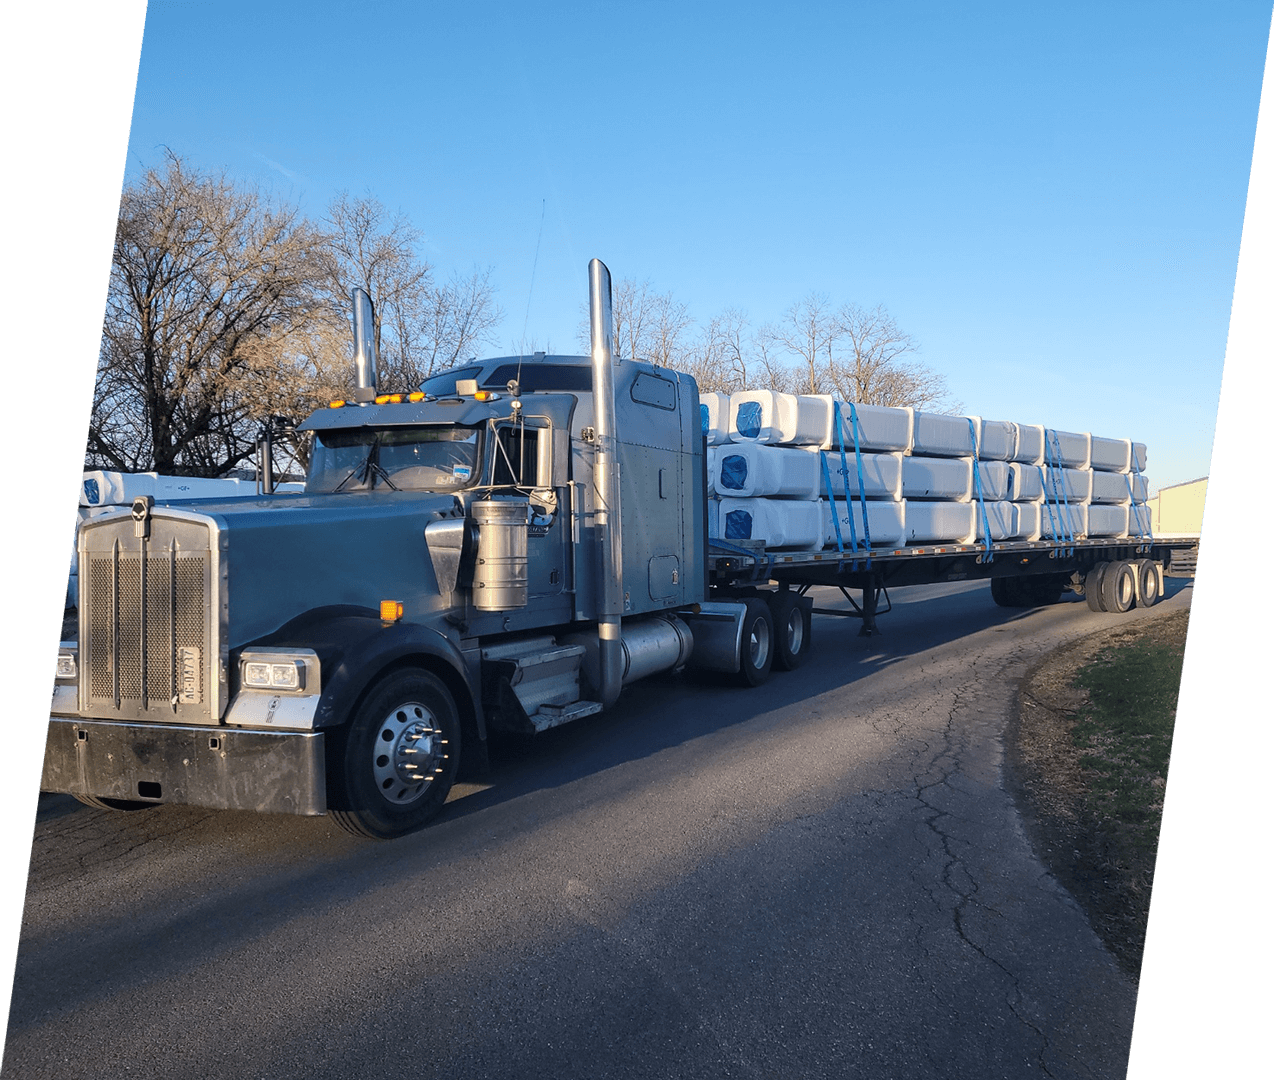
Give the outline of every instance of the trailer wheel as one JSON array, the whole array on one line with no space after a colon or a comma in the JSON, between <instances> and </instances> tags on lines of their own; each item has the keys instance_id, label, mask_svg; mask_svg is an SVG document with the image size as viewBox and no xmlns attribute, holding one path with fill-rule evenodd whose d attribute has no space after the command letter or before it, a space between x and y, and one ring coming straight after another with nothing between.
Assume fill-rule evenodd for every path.
<instances>
[{"instance_id":1,"label":"trailer wheel","mask_svg":"<svg viewBox=\"0 0 1274 1080\"><path fill-rule=\"evenodd\" d=\"M1134 605L1136 598L1136 577L1134 567L1125 561L1112 562L1101 579L1101 597L1104 609L1109 612L1123 613L1131 609Z\"/></svg>"},{"instance_id":2,"label":"trailer wheel","mask_svg":"<svg viewBox=\"0 0 1274 1080\"><path fill-rule=\"evenodd\" d=\"M460 725L456 706L446 687L433 675L420 669L400 669L387 675L365 698L347 729L335 771L337 780L331 816L344 829L352 834L377 839L391 839L419 829L440 811L455 778L460 752Z\"/></svg>"},{"instance_id":3,"label":"trailer wheel","mask_svg":"<svg viewBox=\"0 0 1274 1080\"><path fill-rule=\"evenodd\" d=\"M994 603L1002 607L1015 607L1019 606L1013 590L1014 579L1006 577L993 577L990 579L991 593Z\"/></svg>"},{"instance_id":4,"label":"trailer wheel","mask_svg":"<svg viewBox=\"0 0 1274 1080\"><path fill-rule=\"evenodd\" d=\"M1158 565L1151 559L1142 559L1133 564L1136 576L1137 592L1136 600L1138 607L1152 607L1160 598L1160 586L1158 570Z\"/></svg>"},{"instance_id":5,"label":"trailer wheel","mask_svg":"<svg viewBox=\"0 0 1274 1080\"><path fill-rule=\"evenodd\" d=\"M1045 606L1057 604L1060 600L1065 586L1062 582L1050 577L1038 577L1033 579L1027 579L1023 581L1027 597L1031 606Z\"/></svg>"},{"instance_id":6,"label":"trailer wheel","mask_svg":"<svg viewBox=\"0 0 1274 1080\"><path fill-rule=\"evenodd\" d=\"M790 591L778 591L767 595L775 631L775 639L773 667L782 671L794 670L805 662L811 643L811 615L807 605L801 603L799 595Z\"/></svg>"},{"instance_id":7,"label":"trailer wheel","mask_svg":"<svg viewBox=\"0 0 1274 1080\"><path fill-rule=\"evenodd\" d=\"M740 642L739 669L737 679L742 685L756 687L768 679L774 659L774 624L769 605L759 598L752 597L745 601L746 608Z\"/></svg>"},{"instance_id":8,"label":"trailer wheel","mask_svg":"<svg viewBox=\"0 0 1274 1080\"><path fill-rule=\"evenodd\" d=\"M1084 589L1086 601L1090 609L1095 612L1101 612L1106 610L1102 597L1102 582L1107 570L1112 565L1108 562L1103 561L1098 563L1086 574Z\"/></svg>"},{"instance_id":9,"label":"trailer wheel","mask_svg":"<svg viewBox=\"0 0 1274 1080\"><path fill-rule=\"evenodd\" d=\"M130 812L148 809L159 804L155 803L106 797L101 797L82 794L73 794L74 798L85 805L98 809L122 812Z\"/></svg>"}]
</instances>

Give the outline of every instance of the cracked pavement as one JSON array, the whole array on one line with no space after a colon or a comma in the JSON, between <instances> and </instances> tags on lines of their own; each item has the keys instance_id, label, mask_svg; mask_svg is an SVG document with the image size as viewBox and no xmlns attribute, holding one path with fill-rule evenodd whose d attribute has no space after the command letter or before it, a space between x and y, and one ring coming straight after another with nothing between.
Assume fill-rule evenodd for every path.
<instances>
[{"instance_id":1,"label":"cracked pavement","mask_svg":"<svg viewBox=\"0 0 1274 1080\"><path fill-rule=\"evenodd\" d=\"M1005 725L1016 679L1046 650L1089 632L1159 612L1095 615L1080 600L1023 613L995 608L984 584L956 583L900 591L877 639L858 639L856 621L815 616L815 651L806 666L750 692L668 675L628 689L614 711L497 750L490 777L458 788L439 824L388 845L353 840L325 820L169 808L113 815L54 796L41 800L3 1077L343 1077L389 1073L491 1077L1123 1077L1136 991L1091 930L1081 909L1035 858L1001 776ZM1189 602L1179 585L1164 605Z\"/></svg>"}]
</instances>

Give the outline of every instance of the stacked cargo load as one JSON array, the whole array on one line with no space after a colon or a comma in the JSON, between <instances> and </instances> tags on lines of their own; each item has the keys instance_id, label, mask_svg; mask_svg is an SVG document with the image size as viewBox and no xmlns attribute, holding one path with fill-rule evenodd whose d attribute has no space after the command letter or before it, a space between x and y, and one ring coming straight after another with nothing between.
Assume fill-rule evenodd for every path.
<instances>
[{"instance_id":1,"label":"stacked cargo load","mask_svg":"<svg viewBox=\"0 0 1274 1080\"><path fill-rule=\"evenodd\" d=\"M703 394L701 411L707 450L710 537L726 541L752 540L776 549L856 551L921 545L1103 538L1150 537L1144 444L1026 424L840 401L829 395L796 395L770 391L744 391L736 394Z\"/></svg>"}]
</instances>

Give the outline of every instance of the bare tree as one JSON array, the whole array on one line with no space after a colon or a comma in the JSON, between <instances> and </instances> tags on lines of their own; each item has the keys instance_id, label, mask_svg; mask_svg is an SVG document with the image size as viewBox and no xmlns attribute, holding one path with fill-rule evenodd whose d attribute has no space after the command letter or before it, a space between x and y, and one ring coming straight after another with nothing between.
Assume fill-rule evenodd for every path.
<instances>
[{"instance_id":1,"label":"bare tree","mask_svg":"<svg viewBox=\"0 0 1274 1080\"><path fill-rule=\"evenodd\" d=\"M919 350L914 339L902 330L883 307L867 309L854 305L845 305L836 313L834 342L843 343L843 348L830 353L821 373L829 391L845 399L867 404L911 407L934 410L960 411L960 404L952 400L943 375L910 358Z\"/></svg>"},{"instance_id":2,"label":"bare tree","mask_svg":"<svg viewBox=\"0 0 1274 1080\"><path fill-rule=\"evenodd\" d=\"M673 298L671 293L656 294L648 281L639 284L631 279L622 279L614 283L612 291L612 348L616 356L645 360L660 366L675 367L681 364L687 347L683 336L692 323L686 306ZM578 335L582 349L588 351L591 335L588 313L586 308Z\"/></svg>"},{"instance_id":3,"label":"bare tree","mask_svg":"<svg viewBox=\"0 0 1274 1080\"><path fill-rule=\"evenodd\" d=\"M432 266L417 253L422 235L401 212L392 214L371 194L356 198L342 192L329 205L326 221L330 251L328 267L331 306L337 318L347 318L350 290L357 285L367 291L375 306L377 343L381 362L380 376L384 386L413 387L434 373L451 367L475 347L493 340L491 333L502 317L486 272L474 271L467 279L456 275L443 285L435 282ZM348 343L341 353L346 360L350 354Z\"/></svg>"},{"instance_id":4,"label":"bare tree","mask_svg":"<svg viewBox=\"0 0 1274 1080\"><path fill-rule=\"evenodd\" d=\"M263 402L257 388L289 363L288 344L312 320L315 290L322 276L321 237L292 206L267 200L257 190L234 185L223 175L199 173L169 151L163 170L152 170L122 194L86 460L90 463L124 471L153 470L176 474L217 476L235 467L252 453Z\"/></svg>"},{"instance_id":5,"label":"bare tree","mask_svg":"<svg viewBox=\"0 0 1274 1080\"><path fill-rule=\"evenodd\" d=\"M782 322L766 328L765 337L767 347L779 346L800 359L808 373L807 394L819 393L819 366L827 363L831 357L840 332L840 324L830 309L827 295L811 291L806 297L792 305L785 314Z\"/></svg>"}]
</instances>

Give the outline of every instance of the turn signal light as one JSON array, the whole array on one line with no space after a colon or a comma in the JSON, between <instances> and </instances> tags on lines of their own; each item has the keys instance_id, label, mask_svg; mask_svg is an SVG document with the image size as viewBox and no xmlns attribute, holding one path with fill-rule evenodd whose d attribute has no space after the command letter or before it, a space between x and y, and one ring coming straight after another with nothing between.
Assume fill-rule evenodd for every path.
<instances>
[{"instance_id":1,"label":"turn signal light","mask_svg":"<svg viewBox=\"0 0 1274 1080\"><path fill-rule=\"evenodd\" d=\"M413 403L419 402L424 400L426 396L425 392L419 391L410 393L408 400Z\"/></svg>"},{"instance_id":2,"label":"turn signal light","mask_svg":"<svg viewBox=\"0 0 1274 1080\"><path fill-rule=\"evenodd\" d=\"M344 407L346 405L346 401L341 399L337 399L330 402L329 407L333 409Z\"/></svg>"},{"instance_id":3,"label":"turn signal light","mask_svg":"<svg viewBox=\"0 0 1274 1080\"><path fill-rule=\"evenodd\" d=\"M382 600L380 603L380 617L383 622L396 622L402 618L404 610L402 602L390 600Z\"/></svg>"}]
</instances>

